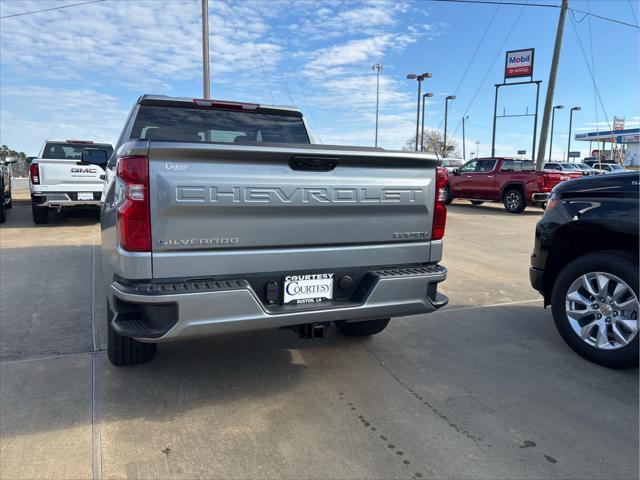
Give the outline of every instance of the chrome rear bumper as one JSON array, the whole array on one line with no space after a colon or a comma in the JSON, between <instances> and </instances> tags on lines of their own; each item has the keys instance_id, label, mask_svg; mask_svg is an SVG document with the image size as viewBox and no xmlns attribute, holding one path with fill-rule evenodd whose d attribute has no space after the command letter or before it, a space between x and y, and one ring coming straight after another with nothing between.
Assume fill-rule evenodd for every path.
<instances>
[{"instance_id":1,"label":"chrome rear bumper","mask_svg":"<svg viewBox=\"0 0 640 480\"><path fill-rule=\"evenodd\" d=\"M549 199L550 193L533 193L532 196L532 201L537 202L545 202Z\"/></svg>"},{"instance_id":2,"label":"chrome rear bumper","mask_svg":"<svg viewBox=\"0 0 640 480\"><path fill-rule=\"evenodd\" d=\"M446 268L435 265L431 267L381 270L368 273L369 281L363 283L361 290L352 301L331 303L326 306L292 305L265 306L247 281L241 280L171 284L164 286L149 287L145 290L128 288L116 282L111 285L112 305L118 305L112 324L117 333L147 342L160 343L184 339L268 329L275 329L296 325L344 320L356 321L421 314L431 312L446 305L448 298L436 293L436 284L446 279ZM160 322L154 322L153 315L159 316Z\"/></svg>"}]
</instances>

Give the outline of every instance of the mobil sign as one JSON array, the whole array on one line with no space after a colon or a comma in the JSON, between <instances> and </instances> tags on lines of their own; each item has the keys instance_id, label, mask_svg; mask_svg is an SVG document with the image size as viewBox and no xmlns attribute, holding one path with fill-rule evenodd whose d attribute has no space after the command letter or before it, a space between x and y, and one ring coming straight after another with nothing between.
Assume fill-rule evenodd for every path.
<instances>
[{"instance_id":1,"label":"mobil sign","mask_svg":"<svg viewBox=\"0 0 640 480\"><path fill-rule=\"evenodd\" d=\"M533 74L534 48L529 49L515 50L506 52L505 78L526 77L531 77Z\"/></svg>"}]
</instances>

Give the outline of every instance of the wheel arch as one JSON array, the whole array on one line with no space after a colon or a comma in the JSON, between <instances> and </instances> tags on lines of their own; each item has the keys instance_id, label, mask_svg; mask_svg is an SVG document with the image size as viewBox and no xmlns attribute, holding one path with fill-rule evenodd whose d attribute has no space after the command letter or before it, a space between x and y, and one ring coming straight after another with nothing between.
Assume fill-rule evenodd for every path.
<instances>
[{"instance_id":1,"label":"wheel arch","mask_svg":"<svg viewBox=\"0 0 640 480\"><path fill-rule=\"evenodd\" d=\"M506 193L508 191L515 188L516 189L520 190L522 194L525 201L526 202L527 201L526 196L526 188L524 183L522 182L517 182L513 181L504 185L501 190L500 195L500 199L503 200Z\"/></svg>"},{"instance_id":2,"label":"wheel arch","mask_svg":"<svg viewBox=\"0 0 640 480\"><path fill-rule=\"evenodd\" d=\"M545 263L545 269L543 277L543 292L546 307L551 303L551 295L556 279L562 270L572 261L586 254L596 252L607 252L623 255L638 263L639 258L638 253L639 245L637 236L617 231L612 231L603 236L603 226L583 222L573 222L562 227L554 234L553 248L550 252Z\"/></svg>"}]
</instances>

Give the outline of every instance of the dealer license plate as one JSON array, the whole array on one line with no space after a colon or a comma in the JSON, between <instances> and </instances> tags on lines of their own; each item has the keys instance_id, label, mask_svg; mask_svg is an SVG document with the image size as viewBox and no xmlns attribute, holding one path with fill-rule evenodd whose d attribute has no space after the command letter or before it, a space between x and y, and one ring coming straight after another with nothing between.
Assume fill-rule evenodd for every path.
<instances>
[{"instance_id":1,"label":"dealer license plate","mask_svg":"<svg viewBox=\"0 0 640 480\"><path fill-rule=\"evenodd\" d=\"M78 200L93 200L93 193L91 192L78 192L77 197Z\"/></svg>"},{"instance_id":2,"label":"dealer license plate","mask_svg":"<svg viewBox=\"0 0 640 480\"><path fill-rule=\"evenodd\" d=\"M284 282L284 303L309 304L317 303L326 300L333 299L333 273L326 273L322 274L299 274L286 276Z\"/></svg>"}]
</instances>

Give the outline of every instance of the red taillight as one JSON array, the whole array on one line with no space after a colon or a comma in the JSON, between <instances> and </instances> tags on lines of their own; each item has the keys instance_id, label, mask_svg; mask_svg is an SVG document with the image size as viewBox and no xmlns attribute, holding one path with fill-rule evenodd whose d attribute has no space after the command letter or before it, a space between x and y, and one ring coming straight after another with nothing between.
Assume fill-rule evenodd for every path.
<instances>
[{"instance_id":1,"label":"red taillight","mask_svg":"<svg viewBox=\"0 0 640 480\"><path fill-rule=\"evenodd\" d=\"M140 252L151 252L151 244L150 214L149 201L149 185L148 158L144 156L121 157L118 161L117 171L118 183L117 188L121 190L120 193L117 222L120 247L127 251Z\"/></svg>"},{"instance_id":2,"label":"red taillight","mask_svg":"<svg viewBox=\"0 0 640 480\"><path fill-rule=\"evenodd\" d=\"M39 165L36 163L30 165L30 173L31 183L36 185L40 184Z\"/></svg>"},{"instance_id":3,"label":"red taillight","mask_svg":"<svg viewBox=\"0 0 640 480\"><path fill-rule=\"evenodd\" d=\"M436 183L434 209L431 240L439 240L443 238L445 232L446 218L447 213L443 198L443 191L448 182L448 172L446 168L438 166L436 169Z\"/></svg>"}]
</instances>

